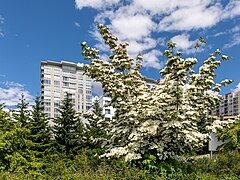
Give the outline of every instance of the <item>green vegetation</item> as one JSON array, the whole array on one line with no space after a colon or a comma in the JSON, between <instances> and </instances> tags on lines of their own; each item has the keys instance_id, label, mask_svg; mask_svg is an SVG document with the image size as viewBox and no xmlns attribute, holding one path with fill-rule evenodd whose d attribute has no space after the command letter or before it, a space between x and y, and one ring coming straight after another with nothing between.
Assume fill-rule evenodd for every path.
<instances>
[{"instance_id":1,"label":"green vegetation","mask_svg":"<svg viewBox=\"0 0 240 180\"><path fill-rule=\"evenodd\" d=\"M163 180L186 179L190 180L201 179L205 180L207 179L211 180L228 179L230 180L239 179L240 171L240 154L237 152L227 153L223 154L219 154L217 158L213 160L208 159L210 158L205 158L194 160L190 160L183 162L162 162L159 170L151 170L143 169L129 164L124 161L118 160L108 160L104 159L100 160L99 159L95 162L84 152L80 155L76 156L74 160L69 160L65 159L57 158L53 161L50 160L43 169L40 170L38 174L34 173L18 172L1 171L0 175L0 179L18 180L25 179L63 179L90 180L94 179L98 180L113 179L113 180L117 179L152 180L156 179Z\"/></svg>"},{"instance_id":2,"label":"green vegetation","mask_svg":"<svg viewBox=\"0 0 240 180\"><path fill-rule=\"evenodd\" d=\"M43 112L44 108L39 97L36 97L35 103L29 111L29 105L25 100L23 95L17 105L17 109L6 112L3 104L0 104L0 179L115 179L160 179L238 179L240 174L239 133L239 120L227 129L223 128L220 134L220 138L233 140L222 147L223 151L214 159L194 157L188 157L193 154L197 155L205 151L204 147L208 139L208 129L215 129L220 126L218 121L217 126L206 127L206 112L220 101L220 97L216 96L213 92L219 92L221 87L230 83L230 79L223 81L219 84L214 81L216 68L220 65L222 60L230 59L218 50L205 61L196 74L193 67L197 62L196 58L183 59L181 52L175 51L176 43L168 42L168 49L163 54L167 58L166 67L160 72L161 78L155 88L148 89L143 77L140 72L142 59L140 53L135 60L128 55L126 42L118 44L118 40L104 25L99 25L100 32L111 51L108 61L99 60L99 51L93 48L88 47L86 43L82 43L84 59L90 60L90 65L84 67L86 75L103 84L103 89L111 98L110 105L115 108L115 115L111 121L105 122L98 100L94 103L93 110L84 114L79 114L74 111L71 97L68 93L59 106L60 117L48 119ZM199 47L199 43L206 43L200 38L195 50ZM53 123L53 127L49 127L49 120ZM220 56L220 61L216 59Z\"/></svg>"}]
</instances>

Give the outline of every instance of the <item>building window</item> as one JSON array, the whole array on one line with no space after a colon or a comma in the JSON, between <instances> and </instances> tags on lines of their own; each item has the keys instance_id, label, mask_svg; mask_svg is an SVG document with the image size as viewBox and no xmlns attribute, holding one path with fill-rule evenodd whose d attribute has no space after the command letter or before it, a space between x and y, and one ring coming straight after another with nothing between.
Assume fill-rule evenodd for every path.
<instances>
[{"instance_id":1,"label":"building window","mask_svg":"<svg viewBox=\"0 0 240 180\"><path fill-rule=\"evenodd\" d=\"M54 74L60 74L60 70L54 69Z\"/></svg>"},{"instance_id":2,"label":"building window","mask_svg":"<svg viewBox=\"0 0 240 180\"><path fill-rule=\"evenodd\" d=\"M75 83L70 83L69 86L71 88L75 88Z\"/></svg>"},{"instance_id":3,"label":"building window","mask_svg":"<svg viewBox=\"0 0 240 180\"><path fill-rule=\"evenodd\" d=\"M60 80L60 76L56 75L54 75L54 79L59 80Z\"/></svg>"},{"instance_id":4,"label":"building window","mask_svg":"<svg viewBox=\"0 0 240 180\"><path fill-rule=\"evenodd\" d=\"M88 95L86 97L86 101L92 101L92 96Z\"/></svg>"},{"instance_id":5,"label":"building window","mask_svg":"<svg viewBox=\"0 0 240 180\"><path fill-rule=\"evenodd\" d=\"M63 70L72 71L76 71L76 67L68 66L63 65L62 68Z\"/></svg>"},{"instance_id":6,"label":"building window","mask_svg":"<svg viewBox=\"0 0 240 180\"><path fill-rule=\"evenodd\" d=\"M91 107L92 106L86 106L86 110L88 111Z\"/></svg>"},{"instance_id":7,"label":"building window","mask_svg":"<svg viewBox=\"0 0 240 180\"><path fill-rule=\"evenodd\" d=\"M111 101L107 100L105 102L105 106L109 106L110 102Z\"/></svg>"},{"instance_id":8,"label":"building window","mask_svg":"<svg viewBox=\"0 0 240 180\"><path fill-rule=\"evenodd\" d=\"M44 106L51 106L51 102L44 102Z\"/></svg>"},{"instance_id":9,"label":"building window","mask_svg":"<svg viewBox=\"0 0 240 180\"><path fill-rule=\"evenodd\" d=\"M63 81L69 81L69 77L63 77Z\"/></svg>"},{"instance_id":10,"label":"building window","mask_svg":"<svg viewBox=\"0 0 240 180\"><path fill-rule=\"evenodd\" d=\"M83 89L78 89L78 92L81 94L83 94Z\"/></svg>"},{"instance_id":11,"label":"building window","mask_svg":"<svg viewBox=\"0 0 240 180\"><path fill-rule=\"evenodd\" d=\"M60 81L55 81L54 79L54 86L60 86Z\"/></svg>"},{"instance_id":12,"label":"building window","mask_svg":"<svg viewBox=\"0 0 240 180\"><path fill-rule=\"evenodd\" d=\"M51 73L51 69L49 68L45 68L44 71L44 73L49 74Z\"/></svg>"},{"instance_id":13,"label":"building window","mask_svg":"<svg viewBox=\"0 0 240 180\"><path fill-rule=\"evenodd\" d=\"M51 108L49 107L45 107L45 111L48 112L52 111L51 110Z\"/></svg>"},{"instance_id":14,"label":"building window","mask_svg":"<svg viewBox=\"0 0 240 180\"><path fill-rule=\"evenodd\" d=\"M68 87L69 87L69 83L67 82L63 82L63 86Z\"/></svg>"},{"instance_id":15,"label":"building window","mask_svg":"<svg viewBox=\"0 0 240 180\"><path fill-rule=\"evenodd\" d=\"M106 122L107 121L108 121L112 120L108 117L105 117Z\"/></svg>"},{"instance_id":16,"label":"building window","mask_svg":"<svg viewBox=\"0 0 240 180\"><path fill-rule=\"evenodd\" d=\"M44 84L51 84L51 80L44 80Z\"/></svg>"},{"instance_id":17,"label":"building window","mask_svg":"<svg viewBox=\"0 0 240 180\"><path fill-rule=\"evenodd\" d=\"M110 109L105 109L105 114L111 114L111 113Z\"/></svg>"},{"instance_id":18,"label":"building window","mask_svg":"<svg viewBox=\"0 0 240 180\"><path fill-rule=\"evenodd\" d=\"M86 90L86 94L91 94L93 92L90 90Z\"/></svg>"},{"instance_id":19,"label":"building window","mask_svg":"<svg viewBox=\"0 0 240 180\"><path fill-rule=\"evenodd\" d=\"M56 118L59 118L60 116L60 114L54 114L55 119Z\"/></svg>"},{"instance_id":20,"label":"building window","mask_svg":"<svg viewBox=\"0 0 240 180\"><path fill-rule=\"evenodd\" d=\"M60 97L60 93L58 92L54 92L54 97Z\"/></svg>"}]
</instances>

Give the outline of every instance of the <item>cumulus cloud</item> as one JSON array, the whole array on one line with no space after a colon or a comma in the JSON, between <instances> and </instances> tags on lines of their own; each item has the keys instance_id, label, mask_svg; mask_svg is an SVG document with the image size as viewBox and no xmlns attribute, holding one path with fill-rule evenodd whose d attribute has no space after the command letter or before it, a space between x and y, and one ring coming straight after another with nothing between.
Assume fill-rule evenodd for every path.
<instances>
[{"instance_id":1,"label":"cumulus cloud","mask_svg":"<svg viewBox=\"0 0 240 180\"><path fill-rule=\"evenodd\" d=\"M85 7L89 7L97 9L100 9L111 6L119 2L121 0L75 0L76 6L79 9L81 9Z\"/></svg>"},{"instance_id":2,"label":"cumulus cloud","mask_svg":"<svg viewBox=\"0 0 240 180\"><path fill-rule=\"evenodd\" d=\"M29 92L29 91L26 90L23 85L18 83L6 81L7 82L3 82L0 84L4 87L0 87L0 103L5 103L6 106L14 106L18 103L20 98L21 98L21 94L24 94L25 98L27 102L32 103L34 98Z\"/></svg>"},{"instance_id":3,"label":"cumulus cloud","mask_svg":"<svg viewBox=\"0 0 240 180\"><path fill-rule=\"evenodd\" d=\"M193 5L180 8L172 12L170 15L166 16L160 21L159 26L159 30L162 31L180 30L180 31L184 30L189 31L193 29L199 29L212 27L220 21L221 9L222 8L218 5L213 5L209 7L210 3L206 3L200 4Z\"/></svg>"},{"instance_id":4,"label":"cumulus cloud","mask_svg":"<svg viewBox=\"0 0 240 180\"><path fill-rule=\"evenodd\" d=\"M150 16L143 15L137 14L139 15L126 15L128 16L122 15L121 17L112 19L112 24L111 26L113 30L114 28L115 33L118 34L121 39L139 40L140 39L144 38L149 37L152 31L153 28L154 30L154 22L152 21Z\"/></svg>"},{"instance_id":5,"label":"cumulus cloud","mask_svg":"<svg viewBox=\"0 0 240 180\"><path fill-rule=\"evenodd\" d=\"M183 33L183 35L172 37L181 42L179 45L185 53L189 53L193 52L190 46L195 42L190 39L189 31L202 29L211 28L221 21L226 19L233 18L240 15L239 11L240 1L230 1L226 4L218 0L196 0L192 1L188 0L146 0L126 0L128 1L120 0L76 0L76 7L79 9L86 7L94 8L98 10L94 23L101 23L106 25L110 28L112 33L116 35L122 41L128 41L130 45L128 48L130 55L135 56L140 52L147 54L158 46L158 40L156 36L163 32L173 31ZM100 41L96 46L105 50L102 42L99 36L95 35L96 39ZM147 63L143 65L151 65ZM183 40L184 37L188 39ZM149 53L150 54L154 55L154 53ZM157 56L153 56L154 59ZM93 30L94 34L95 30Z\"/></svg>"},{"instance_id":6,"label":"cumulus cloud","mask_svg":"<svg viewBox=\"0 0 240 180\"><path fill-rule=\"evenodd\" d=\"M180 34L182 35L178 35L171 38L172 41L176 43L177 49L181 50L187 53L193 53L195 51L194 46L196 44L196 40L192 40L191 42L190 37L190 35L188 34Z\"/></svg>"},{"instance_id":7,"label":"cumulus cloud","mask_svg":"<svg viewBox=\"0 0 240 180\"><path fill-rule=\"evenodd\" d=\"M165 62L161 61L159 57L163 55L162 54L160 51L156 50L153 50L145 54L143 54L143 66L148 67L156 68L157 69L161 69L163 67L164 63Z\"/></svg>"}]
</instances>

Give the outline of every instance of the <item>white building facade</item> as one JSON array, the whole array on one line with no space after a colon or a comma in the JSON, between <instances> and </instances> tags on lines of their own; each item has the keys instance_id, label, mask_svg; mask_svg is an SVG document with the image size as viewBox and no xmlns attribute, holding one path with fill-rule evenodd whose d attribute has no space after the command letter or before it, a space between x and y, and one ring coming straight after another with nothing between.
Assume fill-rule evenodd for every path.
<instances>
[{"instance_id":1,"label":"white building facade","mask_svg":"<svg viewBox=\"0 0 240 180\"><path fill-rule=\"evenodd\" d=\"M236 116L240 114L240 91L235 91L230 93L229 93L223 96L223 98L220 103L220 104L215 107L211 112L210 114L214 116Z\"/></svg>"},{"instance_id":2,"label":"white building facade","mask_svg":"<svg viewBox=\"0 0 240 180\"><path fill-rule=\"evenodd\" d=\"M87 76L82 73L84 73L83 68L83 64L79 63L75 63L64 61L59 62L49 61L42 61L40 69L41 93L41 98L45 108L44 112L45 112L47 116L52 118L60 116L58 109L61 102L63 100L67 93L69 94L76 112L84 112L88 111L91 107L92 103L92 80Z\"/></svg>"}]
</instances>

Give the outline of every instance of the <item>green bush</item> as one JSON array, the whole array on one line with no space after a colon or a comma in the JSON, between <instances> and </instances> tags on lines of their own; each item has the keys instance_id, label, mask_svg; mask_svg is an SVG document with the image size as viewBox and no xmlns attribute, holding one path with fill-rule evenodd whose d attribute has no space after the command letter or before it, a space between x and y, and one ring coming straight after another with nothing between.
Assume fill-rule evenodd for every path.
<instances>
[{"instance_id":1,"label":"green bush","mask_svg":"<svg viewBox=\"0 0 240 180\"><path fill-rule=\"evenodd\" d=\"M45 162L44 169L40 172L29 171L27 175L22 172L15 172L11 173L7 171L0 172L0 179L7 180L43 179L56 180L60 179L83 180L103 180L107 179L112 180L158 180L180 180L184 179L193 180L197 179L200 180L217 180L222 179L237 180L240 176L240 155L237 151L218 154L216 158L211 160L208 158L203 158L195 160L192 159L188 161L179 161L171 159L157 163L158 170L151 170L137 166L136 164L130 164L120 159L116 160L102 159L93 156L89 156L87 150L76 156L74 160L69 159L56 156L52 156Z\"/></svg>"}]
</instances>

